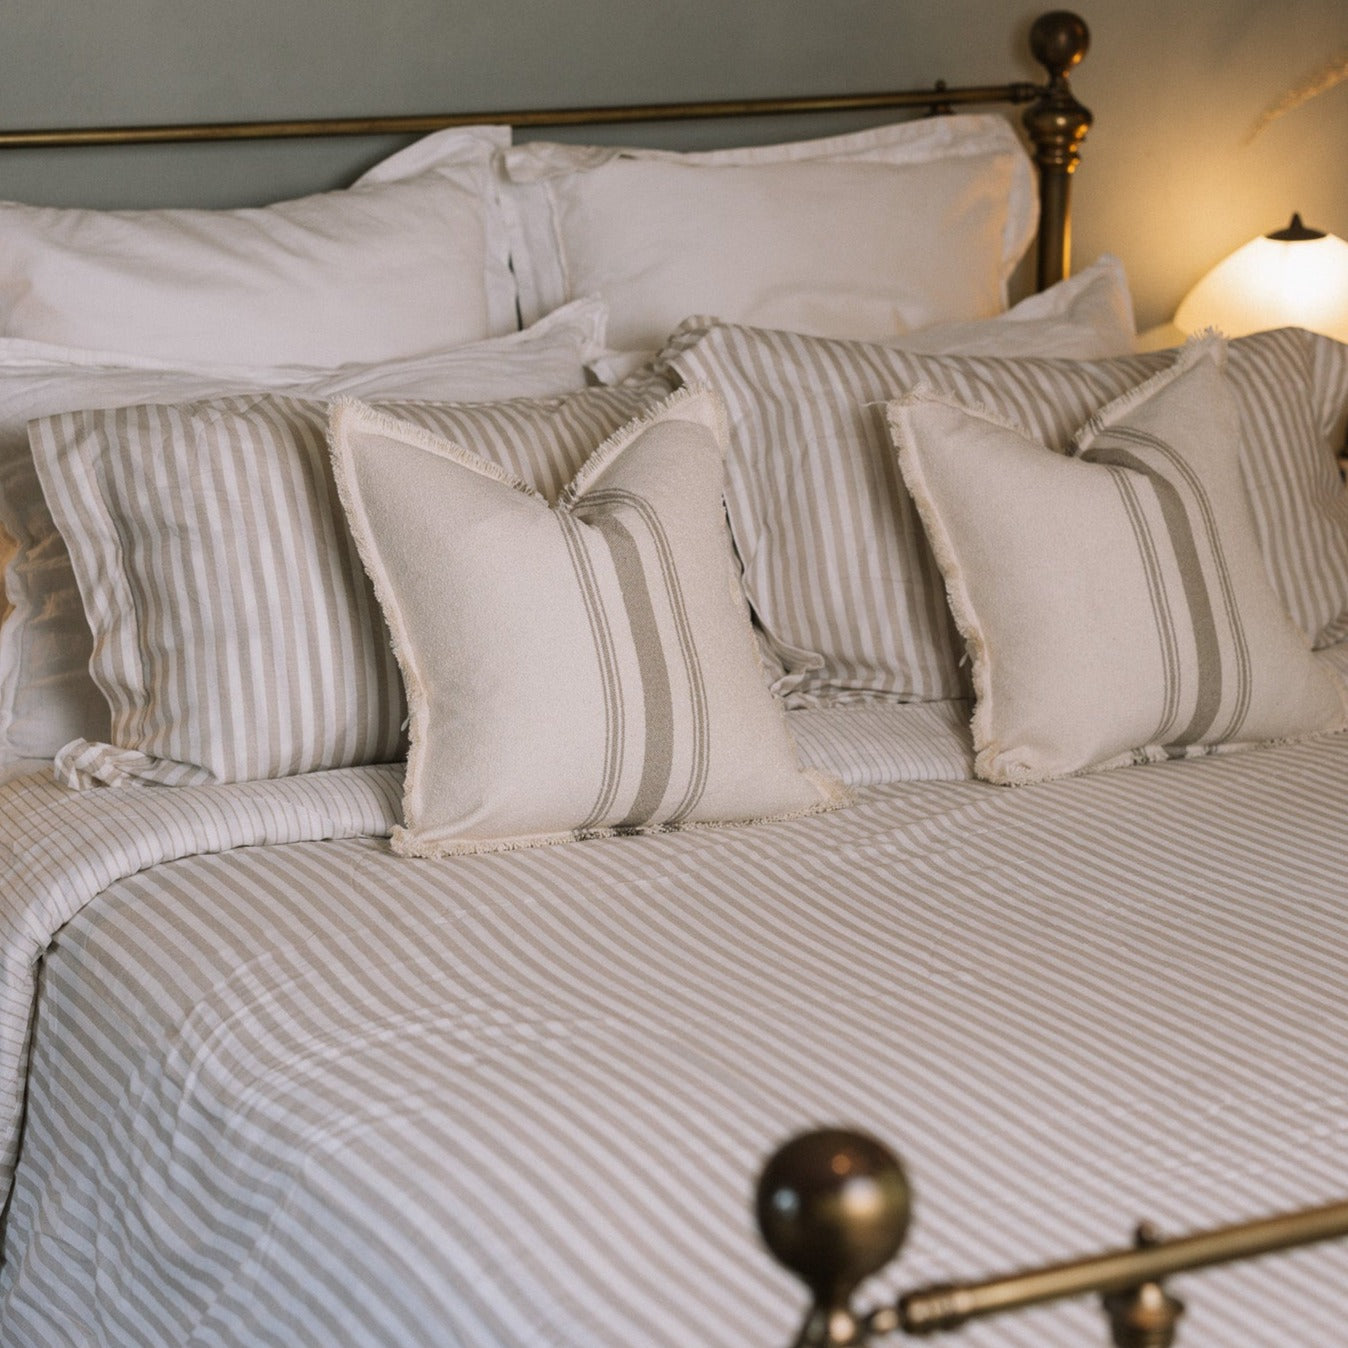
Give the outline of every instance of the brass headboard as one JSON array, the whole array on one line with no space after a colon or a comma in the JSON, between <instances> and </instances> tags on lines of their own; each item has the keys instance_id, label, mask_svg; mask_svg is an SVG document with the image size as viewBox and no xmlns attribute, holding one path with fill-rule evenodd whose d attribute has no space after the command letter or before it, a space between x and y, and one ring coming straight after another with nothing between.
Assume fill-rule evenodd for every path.
<instances>
[{"instance_id":1,"label":"brass headboard","mask_svg":"<svg viewBox=\"0 0 1348 1348\"><path fill-rule=\"evenodd\" d=\"M489 123L531 128L671 121L789 114L913 109L942 114L960 106L996 104L1028 105L1023 117L1040 175L1040 217L1036 277L1039 290L1061 279L1070 272L1070 181L1079 159L1079 148L1092 122L1091 113L1074 98L1067 77L1088 51L1089 33L1084 21L1069 11L1052 11L1037 18L1030 31L1030 50L1049 75L1046 84L1019 82L993 86L949 87L939 81L932 88L884 93L432 115L0 131L0 150L355 136L421 134L452 127Z\"/></svg>"}]
</instances>

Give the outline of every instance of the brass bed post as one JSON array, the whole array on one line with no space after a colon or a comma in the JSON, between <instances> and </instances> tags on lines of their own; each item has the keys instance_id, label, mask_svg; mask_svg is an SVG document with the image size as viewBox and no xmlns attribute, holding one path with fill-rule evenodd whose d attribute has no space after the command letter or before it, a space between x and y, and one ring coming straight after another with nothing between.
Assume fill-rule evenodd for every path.
<instances>
[{"instance_id":1,"label":"brass bed post","mask_svg":"<svg viewBox=\"0 0 1348 1348\"><path fill-rule=\"evenodd\" d=\"M1093 121L1092 113L1077 100L1068 83L1068 72L1081 62L1089 49L1090 37L1086 24L1079 16L1067 11L1053 11L1040 16L1031 27L1030 46L1036 60L1045 67L1050 79L1042 94L1023 114L1024 124L1034 146L1034 156L1039 170L1041 215L1037 241L1037 289L1042 290L1070 274L1071 227L1070 195L1071 177L1079 162L1079 149Z\"/></svg>"},{"instance_id":2,"label":"brass bed post","mask_svg":"<svg viewBox=\"0 0 1348 1348\"><path fill-rule=\"evenodd\" d=\"M902 1163L881 1142L846 1129L824 1129L790 1138L765 1164L756 1186L755 1207L760 1233L772 1257L799 1277L811 1292L811 1305L792 1348L863 1348L896 1333L919 1337L956 1329L972 1320L1084 1294L1099 1294L1115 1348L1172 1348L1185 1305L1165 1291L1163 1280L1168 1276L1348 1236L1348 1201L1340 1201L1164 1240L1147 1222L1139 1225L1133 1246L981 1280L921 1287L871 1311L855 1311L850 1299L862 1280L883 1268L900 1251L912 1216L912 1194ZM1278 1328L1270 1311L1269 1323L1254 1328Z\"/></svg>"}]
</instances>

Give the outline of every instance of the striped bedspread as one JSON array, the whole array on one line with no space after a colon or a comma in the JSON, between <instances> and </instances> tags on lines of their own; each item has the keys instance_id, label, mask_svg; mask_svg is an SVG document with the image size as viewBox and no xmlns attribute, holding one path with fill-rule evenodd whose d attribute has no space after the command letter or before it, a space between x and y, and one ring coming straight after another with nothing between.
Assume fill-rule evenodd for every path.
<instances>
[{"instance_id":1,"label":"striped bedspread","mask_svg":"<svg viewBox=\"0 0 1348 1348\"><path fill-rule=\"evenodd\" d=\"M768 1149L798 1129L836 1121L873 1131L904 1153L917 1192L917 1221L900 1264L862 1294L866 1302L927 1280L974 1277L1124 1243L1144 1215L1172 1233L1348 1195L1348 736L1011 790L969 782L959 706L902 710L912 750L894 750L894 718L866 706L796 714L802 746L859 785L857 805L832 814L740 829L592 842L444 861L396 859L383 837L397 816L398 770L358 769L246 786L67 793L36 776L0 788L4 985L0 1013L0 1121L14 1180L0 1273L0 1339L8 1348L299 1345L779 1348L792 1336L804 1294L760 1252L749 1213L753 1178ZM1338 1344L1348 1323L1348 1247L1325 1246L1181 1279L1184 1348ZM952 1344L1080 1348L1108 1342L1099 1309L1084 1303L1036 1310L967 1328Z\"/></svg>"}]
</instances>

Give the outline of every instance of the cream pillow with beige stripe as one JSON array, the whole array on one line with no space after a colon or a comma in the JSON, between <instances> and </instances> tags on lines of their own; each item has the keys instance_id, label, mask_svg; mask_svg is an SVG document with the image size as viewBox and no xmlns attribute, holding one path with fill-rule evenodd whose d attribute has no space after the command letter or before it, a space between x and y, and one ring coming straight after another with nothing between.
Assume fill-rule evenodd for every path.
<instances>
[{"instance_id":1,"label":"cream pillow with beige stripe","mask_svg":"<svg viewBox=\"0 0 1348 1348\"><path fill-rule=\"evenodd\" d=\"M1239 411L1225 374L1226 344L1212 337L1186 347L1167 368L1104 407L1076 434L1069 457L1054 452L1004 419L924 388L890 403L887 411L902 474L920 514L974 664L976 772L993 783L1020 784L1134 762L1188 756L1230 745L1285 740L1342 729L1348 721L1348 693L1340 677L1313 656L1266 577L1238 457Z\"/></svg>"},{"instance_id":2,"label":"cream pillow with beige stripe","mask_svg":"<svg viewBox=\"0 0 1348 1348\"><path fill-rule=\"evenodd\" d=\"M554 504L471 448L355 401L337 405L330 421L335 475L352 530L388 622L408 692L412 737L404 797L405 825L394 833L394 850L415 857L502 850L582 838L787 817L829 809L846 800L837 780L801 769L782 708L767 689L732 557L723 508L724 409L713 393L697 389L673 395L653 412L628 424L597 448Z\"/></svg>"},{"instance_id":3,"label":"cream pillow with beige stripe","mask_svg":"<svg viewBox=\"0 0 1348 1348\"><path fill-rule=\"evenodd\" d=\"M676 333L666 352L667 363L684 381L716 387L728 404L732 445L727 466L727 503L748 597L780 672L774 689L796 707L881 697L912 701L959 696L966 691L939 574L891 455L884 403L922 384L1008 419L1033 438L1061 451L1093 412L1171 363L1171 352L1090 361L920 354L864 343L701 321ZM1254 529L1269 577L1294 619L1321 646L1348 631L1348 504L1317 396L1316 338L1301 330L1278 330L1231 342L1228 376L1242 423L1230 449L1239 455L1254 512Z\"/></svg>"}]
</instances>

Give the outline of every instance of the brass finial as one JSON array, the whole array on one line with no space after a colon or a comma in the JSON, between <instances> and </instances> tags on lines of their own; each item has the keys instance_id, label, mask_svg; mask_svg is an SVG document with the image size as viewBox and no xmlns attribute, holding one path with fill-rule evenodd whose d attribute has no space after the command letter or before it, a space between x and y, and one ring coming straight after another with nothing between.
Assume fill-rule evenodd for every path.
<instances>
[{"instance_id":1,"label":"brass finial","mask_svg":"<svg viewBox=\"0 0 1348 1348\"><path fill-rule=\"evenodd\" d=\"M1031 26L1029 41L1032 53L1037 62L1045 67L1054 82L1062 80L1071 69L1081 62L1089 50L1090 42L1089 28L1081 17L1070 11L1057 10L1040 15Z\"/></svg>"},{"instance_id":2,"label":"brass finial","mask_svg":"<svg viewBox=\"0 0 1348 1348\"><path fill-rule=\"evenodd\" d=\"M1034 157L1041 177L1041 218L1037 251L1037 284L1041 290L1070 274L1071 213L1070 208L1070 179L1078 164L1080 146L1092 124L1092 113L1076 99L1066 76L1085 57L1090 45L1089 29L1080 17L1068 11L1053 11L1038 18L1031 27L1030 44L1035 59L1044 67L1050 79L1038 98L1023 114L1023 121L1034 147Z\"/></svg>"},{"instance_id":3,"label":"brass finial","mask_svg":"<svg viewBox=\"0 0 1348 1348\"><path fill-rule=\"evenodd\" d=\"M1102 1302L1111 1327L1115 1348L1172 1348L1185 1307L1182 1301L1169 1295L1158 1278L1105 1296ZM1164 1243L1158 1227L1144 1220L1136 1227L1134 1245L1137 1250L1157 1249Z\"/></svg>"},{"instance_id":4,"label":"brass finial","mask_svg":"<svg viewBox=\"0 0 1348 1348\"><path fill-rule=\"evenodd\" d=\"M863 1344L867 1331L852 1311L849 1300L862 1280L886 1265L900 1249L910 1221L911 1193L901 1163L884 1145L866 1135L842 1129L826 1129L796 1136L777 1150L764 1167L756 1189L756 1216L764 1241L775 1258L802 1279L813 1295L813 1304L797 1342L801 1348Z\"/></svg>"}]
</instances>

